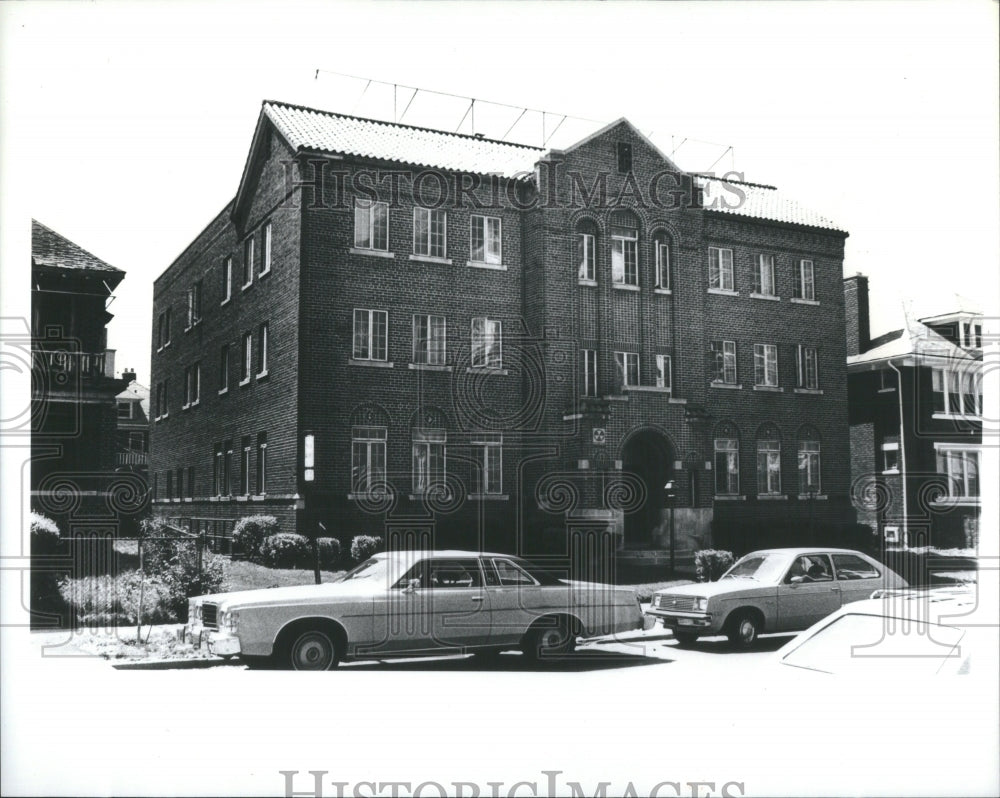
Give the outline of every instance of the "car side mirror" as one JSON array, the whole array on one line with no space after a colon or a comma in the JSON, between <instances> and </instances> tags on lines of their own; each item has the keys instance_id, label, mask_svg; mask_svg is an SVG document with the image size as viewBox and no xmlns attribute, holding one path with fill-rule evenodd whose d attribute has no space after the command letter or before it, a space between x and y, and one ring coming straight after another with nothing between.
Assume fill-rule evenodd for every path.
<instances>
[{"instance_id":1,"label":"car side mirror","mask_svg":"<svg viewBox=\"0 0 1000 798\"><path fill-rule=\"evenodd\" d=\"M414 593L416 589L420 586L420 579L409 579L403 590L404 593Z\"/></svg>"}]
</instances>

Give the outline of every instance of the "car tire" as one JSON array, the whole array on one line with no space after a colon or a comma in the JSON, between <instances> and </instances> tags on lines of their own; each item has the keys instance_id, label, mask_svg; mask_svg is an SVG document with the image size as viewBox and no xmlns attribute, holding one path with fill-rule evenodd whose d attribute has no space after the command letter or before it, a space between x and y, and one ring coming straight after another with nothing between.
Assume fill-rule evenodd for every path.
<instances>
[{"instance_id":1,"label":"car tire","mask_svg":"<svg viewBox=\"0 0 1000 798\"><path fill-rule=\"evenodd\" d=\"M754 646L762 629L761 619L754 612L739 612L732 617L728 623L727 636L732 646L742 650L750 649Z\"/></svg>"},{"instance_id":2,"label":"car tire","mask_svg":"<svg viewBox=\"0 0 1000 798\"><path fill-rule=\"evenodd\" d=\"M522 651L526 658L534 663L570 654L575 650L576 642L576 636L567 619L562 617L557 619L543 619L537 622L527 633L522 647Z\"/></svg>"},{"instance_id":3,"label":"car tire","mask_svg":"<svg viewBox=\"0 0 1000 798\"><path fill-rule=\"evenodd\" d=\"M691 647L698 639L699 635L696 633L674 631L673 635L680 647Z\"/></svg>"},{"instance_id":4,"label":"car tire","mask_svg":"<svg viewBox=\"0 0 1000 798\"><path fill-rule=\"evenodd\" d=\"M336 641L333 636L323 629L312 628L302 630L291 637L286 650L286 664L291 670L321 671L330 670L336 667L339 661L339 653Z\"/></svg>"}]
</instances>

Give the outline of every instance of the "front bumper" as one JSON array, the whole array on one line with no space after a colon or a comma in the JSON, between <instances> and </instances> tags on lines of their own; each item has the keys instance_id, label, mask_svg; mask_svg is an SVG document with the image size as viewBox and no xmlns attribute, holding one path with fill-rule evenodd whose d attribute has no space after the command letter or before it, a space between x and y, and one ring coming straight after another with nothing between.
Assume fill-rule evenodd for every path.
<instances>
[{"instance_id":1,"label":"front bumper","mask_svg":"<svg viewBox=\"0 0 1000 798\"><path fill-rule=\"evenodd\" d=\"M229 632L206 628L200 625L186 625L178 631L178 636L183 643L189 643L198 648L205 649L212 655L225 657L239 655L241 650L239 638Z\"/></svg>"},{"instance_id":2,"label":"front bumper","mask_svg":"<svg viewBox=\"0 0 1000 798\"><path fill-rule=\"evenodd\" d=\"M711 614L705 613L682 613L659 610L651 608L645 611L646 623L654 622L659 619L666 628L691 632L704 633L713 631L713 619Z\"/></svg>"}]
</instances>

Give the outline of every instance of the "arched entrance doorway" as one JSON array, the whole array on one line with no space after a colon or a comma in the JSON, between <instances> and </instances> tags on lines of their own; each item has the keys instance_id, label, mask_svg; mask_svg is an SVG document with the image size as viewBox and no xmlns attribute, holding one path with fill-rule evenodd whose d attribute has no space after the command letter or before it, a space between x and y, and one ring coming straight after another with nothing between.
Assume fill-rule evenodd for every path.
<instances>
[{"instance_id":1,"label":"arched entrance doorway","mask_svg":"<svg viewBox=\"0 0 1000 798\"><path fill-rule=\"evenodd\" d=\"M652 429L641 429L629 436L622 448L622 461L623 471L638 476L644 484L646 500L640 507L624 515L624 542L627 547L639 548L650 545L653 541L653 532L662 522L664 516L665 500L664 484L672 477L674 456L673 448L667 438L659 431Z\"/></svg>"}]
</instances>

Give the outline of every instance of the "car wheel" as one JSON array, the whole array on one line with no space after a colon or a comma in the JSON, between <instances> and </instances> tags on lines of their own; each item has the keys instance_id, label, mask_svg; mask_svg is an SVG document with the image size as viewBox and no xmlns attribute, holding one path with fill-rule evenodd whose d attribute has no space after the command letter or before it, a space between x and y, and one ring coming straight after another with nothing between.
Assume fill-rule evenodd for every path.
<instances>
[{"instance_id":1,"label":"car wheel","mask_svg":"<svg viewBox=\"0 0 1000 798\"><path fill-rule=\"evenodd\" d=\"M750 649L756 642L761 630L761 621L755 614L748 612L742 612L733 617L729 624L727 635L730 642L733 646L742 649Z\"/></svg>"},{"instance_id":2,"label":"car wheel","mask_svg":"<svg viewBox=\"0 0 1000 798\"><path fill-rule=\"evenodd\" d=\"M566 618L560 618L553 624L551 619L541 621L527 633L522 649L525 656L532 661L539 661L572 653L576 645L576 637Z\"/></svg>"},{"instance_id":3,"label":"car wheel","mask_svg":"<svg viewBox=\"0 0 1000 798\"><path fill-rule=\"evenodd\" d=\"M338 664L339 658L335 641L327 632L316 629L310 629L302 632L292 638L288 650L288 665L294 670L319 671L330 670Z\"/></svg>"},{"instance_id":4,"label":"car wheel","mask_svg":"<svg viewBox=\"0 0 1000 798\"><path fill-rule=\"evenodd\" d=\"M673 635L680 647L690 647L698 640L698 634L694 633L673 631Z\"/></svg>"}]
</instances>

